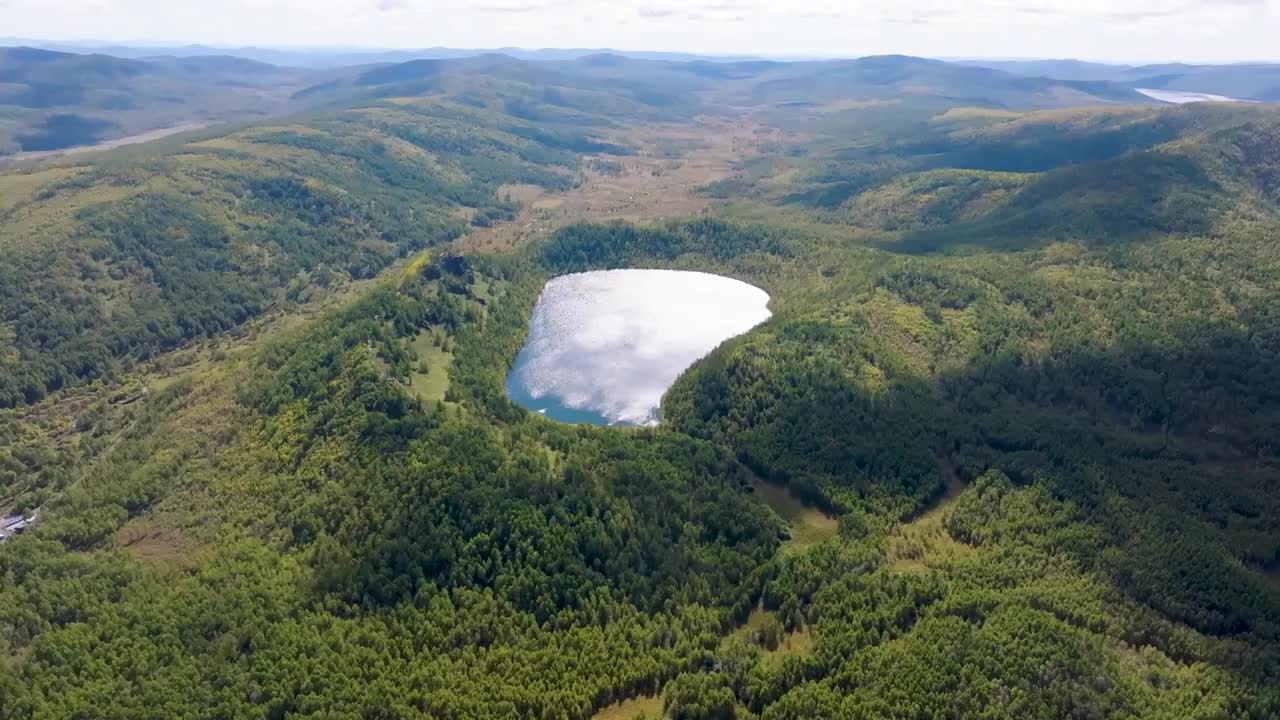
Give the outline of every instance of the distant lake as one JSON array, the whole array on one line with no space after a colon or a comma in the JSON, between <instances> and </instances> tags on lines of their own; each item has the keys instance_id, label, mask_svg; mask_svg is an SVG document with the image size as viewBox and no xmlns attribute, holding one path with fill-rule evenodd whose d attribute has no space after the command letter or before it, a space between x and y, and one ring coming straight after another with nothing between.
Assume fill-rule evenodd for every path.
<instances>
[{"instance_id":1,"label":"distant lake","mask_svg":"<svg viewBox=\"0 0 1280 720\"><path fill-rule=\"evenodd\" d=\"M545 287L531 315L529 335L506 381L507 396L522 406L561 422L606 425L656 425L661 398L682 372L727 339L743 334L770 317L767 292L731 278L704 273L655 270L619 270L573 274L552 279Z\"/></svg>"},{"instance_id":2,"label":"distant lake","mask_svg":"<svg viewBox=\"0 0 1280 720\"><path fill-rule=\"evenodd\" d=\"M1248 102L1225 96L1205 93L1136 88L1136 91L1151 98L1164 102L1174 104L1184 104L1198 102Z\"/></svg>"}]
</instances>

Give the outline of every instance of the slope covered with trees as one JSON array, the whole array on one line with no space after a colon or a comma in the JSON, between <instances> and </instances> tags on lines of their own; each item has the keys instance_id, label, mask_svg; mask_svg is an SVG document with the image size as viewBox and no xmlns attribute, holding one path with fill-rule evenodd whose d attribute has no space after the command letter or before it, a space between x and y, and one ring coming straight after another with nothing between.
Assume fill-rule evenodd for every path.
<instances>
[{"instance_id":1,"label":"slope covered with trees","mask_svg":"<svg viewBox=\"0 0 1280 720\"><path fill-rule=\"evenodd\" d=\"M575 182L579 146L590 143L583 132L549 131L512 117L446 103L422 101L321 116L302 124L270 125L183 143L175 150L16 175L0 221L7 260L1 271L0 319L9 334L12 352L0 361L0 407L35 402L50 391L112 374L117 368L238 325L283 301L348 278L368 278L407 254L460 236L468 224L461 210L470 208L480 218L513 210L498 188L518 183L562 190Z\"/></svg>"},{"instance_id":2,"label":"slope covered with trees","mask_svg":"<svg viewBox=\"0 0 1280 720\"><path fill-rule=\"evenodd\" d=\"M251 127L81 165L7 177L0 222L22 229L0 269L16 279L1 307L16 347L3 377L38 378L40 392L11 391L0 456L7 497L44 512L35 529L0 545L0 713L5 717L206 717L589 718L607 708L645 707L673 718L1271 718L1280 713L1280 463L1278 123L1265 108L1128 109L1030 114L907 106L885 109L762 108L760 117L794 135L708 191L724 200L705 216L650 225L571 223L505 255L461 255L444 244L467 229L515 214L505 185L570 186L581 153L618 153L624 115L602 110L591 124L561 104L537 125L507 112L498 86L471 83L473 103L398 97L294 122ZM624 266L719 271L768 289L774 318L695 364L665 397L663 427L633 430L558 425L511 404L502 388L540 289L555 274ZM312 296L318 286L377 275L340 304L262 335L225 340L210 360L133 396L140 361ZM87 456L67 459L27 435L53 404L25 405L50 390L61 407L100 387L105 400L75 411ZM389 99L400 81L440 83L435 67L413 66L373 76ZM598 56L583 93L624 70ZM688 107L646 106L676 122ZM443 363L443 388L418 381ZM457 93L456 77L424 91ZM639 100L628 84L613 109ZM526 91L542 79L507 77ZM743 78L706 80L723 91Z\"/></svg>"},{"instance_id":3,"label":"slope covered with trees","mask_svg":"<svg viewBox=\"0 0 1280 720\"><path fill-rule=\"evenodd\" d=\"M173 58L124 59L101 54L79 54L24 47L0 48L0 137L0 162L17 153L60 150L177 126L234 120L257 119L296 108L289 96L317 80L317 73L220 56Z\"/></svg>"}]
</instances>

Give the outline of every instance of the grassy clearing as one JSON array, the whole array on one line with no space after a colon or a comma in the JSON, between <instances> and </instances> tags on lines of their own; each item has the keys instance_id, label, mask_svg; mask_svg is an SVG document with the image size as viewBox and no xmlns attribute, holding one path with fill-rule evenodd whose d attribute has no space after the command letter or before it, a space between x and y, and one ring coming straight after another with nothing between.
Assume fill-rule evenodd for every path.
<instances>
[{"instance_id":1,"label":"grassy clearing","mask_svg":"<svg viewBox=\"0 0 1280 720\"><path fill-rule=\"evenodd\" d=\"M602 709L593 716L593 720L634 720L641 717L649 718L655 720L663 716L662 699L657 696L643 696L638 698L629 699Z\"/></svg>"},{"instance_id":2,"label":"grassy clearing","mask_svg":"<svg viewBox=\"0 0 1280 720\"><path fill-rule=\"evenodd\" d=\"M113 539L113 544L124 549L132 558L145 563L179 568L190 565L195 553L195 546L176 530L149 526L146 522L127 525L119 531Z\"/></svg>"},{"instance_id":3,"label":"grassy clearing","mask_svg":"<svg viewBox=\"0 0 1280 720\"><path fill-rule=\"evenodd\" d=\"M757 606L751 613L745 623L734 630L724 638L722 645L738 638L754 639L758 633L762 632L765 628L773 622L774 614Z\"/></svg>"},{"instance_id":4,"label":"grassy clearing","mask_svg":"<svg viewBox=\"0 0 1280 720\"><path fill-rule=\"evenodd\" d=\"M698 187L736 175L736 164L743 159L763 154L774 137L752 122L708 121L704 127L661 125L617 132L605 139L637 148L637 154L625 157L602 156L621 167L617 172L603 173L584 168L574 189L554 193L536 186L507 184L498 188L498 196L515 200L522 206L514 221L487 228L474 228L454 243L454 248L465 253L500 253L520 248L561 227L578 222L607 222L620 220L638 223L651 223L669 219L696 216L712 209L713 201L697 193Z\"/></svg>"},{"instance_id":5,"label":"grassy clearing","mask_svg":"<svg viewBox=\"0 0 1280 720\"><path fill-rule=\"evenodd\" d=\"M68 179L80 173L80 169L68 169L57 168L29 173L18 173L7 175L0 175L0 213L6 212L23 203L29 202L37 191L46 184Z\"/></svg>"},{"instance_id":6,"label":"grassy clearing","mask_svg":"<svg viewBox=\"0 0 1280 720\"><path fill-rule=\"evenodd\" d=\"M764 648L764 658L769 659L783 658L788 656L803 654L809 651L813 644L813 637L810 628L804 627L797 630L783 635L774 649ZM757 607L750 615L746 624L736 632L743 632L756 633L769 625L778 623L776 614Z\"/></svg>"},{"instance_id":7,"label":"grassy clearing","mask_svg":"<svg viewBox=\"0 0 1280 720\"><path fill-rule=\"evenodd\" d=\"M813 644L813 636L810 628L804 627L789 633L781 632L781 624L774 613L757 606L752 612L745 623L723 639L722 647L735 640L745 639L761 646L765 661L775 660L794 655L799 655L809 652ZM778 638L777 645L770 650L764 638L772 633L780 633L773 636Z\"/></svg>"},{"instance_id":8,"label":"grassy clearing","mask_svg":"<svg viewBox=\"0 0 1280 720\"><path fill-rule=\"evenodd\" d=\"M802 552L835 536L838 530L838 520L815 508L807 506L790 494L787 488L757 479L754 483L755 491L765 503L777 513L789 525L790 539L784 544L783 551L789 553Z\"/></svg>"},{"instance_id":9,"label":"grassy clearing","mask_svg":"<svg viewBox=\"0 0 1280 720\"><path fill-rule=\"evenodd\" d=\"M944 520L949 507L966 487L949 468L943 468L947 479L947 489L942 499L930 510L910 522L900 525L890 538L887 553L891 567L898 573L923 572L931 568L941 567L975 553L975 549L952 538L944 526Z\"/></svg>"},{"instance_id":10,"label":"grassy clearing","mask_svg":"<svg viewBox=\"0 0 1280 720\"><path fill-rule=\"evenodd\" d=\"M418 397L427 403L442 402L445 398L449 384L449 370L453 361L453 354L441 348L444 338L436 329L421 332L414 340L411 347L418 356L419 367L415 369L411 382L411 386Z\"/></svg>"},{"instance_id":11,"label":"grassy clearing","mask_svg":"<svg viewBox=\"0 0 1280 720\"><path fill-rule=\"evenodd\" d=\"M802 655L808 653L813 645L813 636L810 628L806 627L783 636L777 648L765 651L765 658L770 659L778 659L795 655Z\"/></svg>"},{"instance_id":12,"label":"grassy clearing","mask_svg":"<svg viewBox=\"0 0 1280 720\"><path fill-rule=\"evenodd\" d=\"M185 555L179 545L163 535L149 535L139 540L131 542L124 547L131 557L144 563L157 564L179 564Z\"/></svg>"}]
</instances>

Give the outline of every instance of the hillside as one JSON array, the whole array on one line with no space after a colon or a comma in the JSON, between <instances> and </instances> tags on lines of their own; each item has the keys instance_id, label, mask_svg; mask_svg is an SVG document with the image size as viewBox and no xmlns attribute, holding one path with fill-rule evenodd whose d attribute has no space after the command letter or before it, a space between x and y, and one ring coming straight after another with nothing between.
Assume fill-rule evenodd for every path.
<instances>
[{"instance_id":1,"label":"hillside","mask_svg":"<svg viewBox=\"0 0 1280 720\"><path fill-rule=\"evenodd\" d=\"M839 109L842 103L900 100L942 108L959 105L1020 109L1051 108L1101 104L1147 104L1150 99L1114 83L1022 77L999 71L907 57L865 58L853 61L792 63L738 60L713 61L610 54L520 54L521 59L500 54L434 53L404 62L385 62L391 57L366 59L367 66L308 69L281 67L234 55L144 55L131 59L16 47L0 50L0 160L117 140L159 130L256 119L314 107L339 106L375 98L436 93L460 102L489 106L502 101L510 113L542 122L533 112L576 113L656 120L677 111L687 114L725 105L807 105Z\"/></svg>"},{"instance_id":2,"label":"hillside","mask_svg":"<svg viewBox=\"0 0 1280 720\"><path fill-rule=\"evenodd\" d=\"M307 73L229 57L154 58L145 60L131 60L102 55L81 55L20 47L0 49L0 160L17 153L51 151L101 142L180 125L197 125L236 119L261 118L287 109L290 94L304 84Z\"/></svg>"},{"instance_id":3,"label":"hillside","mask_svg":"<svg viewBox=\"0 0 1280 720\"><path fill-rule=\"evenodd\" d=\"M317 116L302 124L263 125L225 135L178 142L173 149L154 154L144 151L89 165L71 165L11 176L0 218L5 255L0 312L12 342L0 386L0 407L33 402L56 390L107 376L155 355L231 329L273 307L340 280L368 278L412 252L456 238L469 226L509 219L515 208L501 186L530 185L562 190L576 182L580 152L623 149L601 144L585 131L539 127L517 117L426 99Z\"/></svg>"},{"instance_id":4,"label":"hillside","mask_svg":"<svg viewBox=\"0 0 1280 720\"><path fill-rule=\"evenodd\" d=\"M1133 88L1166 89L1187 92L1205 93L1252 101L1273 102L1280 101L1280 65L1260 63L1250 64L1196 65L1182 64L1150 65L1112 65L1065 60L1055 61L976 61L968 64L1000 70L1020 75L1050 78L1066 81L1098 81L1114 83Z\"/></svg>"},{"instance_id":5,"label":"hillside","mask_svg":"<svg viewBox=\"0 0 1280 720\"><path fill-rule=\"evenodd\" d=\"M600 62L607 55L562 62L526 62L502 55L483 55L458 59L426 59L350 70L339 78L303 89L295 97L306 102L347 103L400 96L437 95L468 105L488 107L535 122L550 123L564 122L599 123L604 118L634 122L640 120L658 121L679 114L686 119L700 106L693 92L709 88L711 83L677 69L671 72L665 64L619 59L618 63Z\"/></svg>"},{"instance_id":6,"label":"hillside","mask_svg":"<svg viewBox=\"0 0 1280 720\"><path fill-rule=\"evenodd\" d=\"M1063 84L903 58L812 64L655 62L603 55L535 65L497 56L352 69L306 90L325 110L0 175L0 338L0 498L15 513L42 509L35 528L0 544L0 717L168 717L629 718L641 711L677 718L1275 718L1280 704L1280 115L1265 106L1141 106L1110 84ZM563 426L512 404L503 385L545 281L566 272L625 267L700 269L765 288L774 317L693 365L666 394L659 428Z\"/></svg>"},{"instance_id":7,"label":"hillside","mask_svg":"<svg viewBox=\"0 0 1280 720\"><path fill-rule=\"evenodd\" d=\"M940 104L945 103L1024 110L1028 109L1113 104L1145 104L1146 100L1129 89L1103 81L1052 80L1040 77L1021 77L995 70L957 65L940 61L900 56L880 56L855 60L812 63L777 64L760 74L745 96L756 102L825 104L840 101L903 100L931 99Z\"/></svg>"},{"instance_id":8,"label":"hillside","mask_svg":"<svg viewBox=\"0 0 1280 720\"><path fill-rule=\"evenodd\" d=\"M602 94L627 97L643 105L717 113L725 107L775 107L836 112L870 102L900 102L940 109L961 105L1013 109L1059 108L1111 104L1151 105L1150 99L1119 85L1103 82L1081 82L1022 77L999 71L902 56L871 57L847 61L805 62L674 60L639 59L620 54L600 53L569 60L527 62L501 55L483 55L460 59L424 59L374 68L344 82L327 83L308 90L305 95L337 97L382 96L429 91L456 93L466 84L474 92L486 88L499 90L513 82L534 85L544 92L562 92L564 101L550 100L551 105L597 101ZM635 107L616 110L635 112Z\"/></svg>"}]
</instances>

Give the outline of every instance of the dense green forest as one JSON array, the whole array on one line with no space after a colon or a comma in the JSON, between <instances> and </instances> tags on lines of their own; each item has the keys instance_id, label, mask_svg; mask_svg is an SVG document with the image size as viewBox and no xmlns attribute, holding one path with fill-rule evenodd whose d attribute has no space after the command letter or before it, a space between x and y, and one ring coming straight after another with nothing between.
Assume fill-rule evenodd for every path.
<instances>
[{"instance_id":1,"label":"dense green forest","mask_svg":"<svg viewBox=\"0 0 1280 720\"><path fill-rule=\"evenodd\" d=\"M922 103L835 109L772 103L759 112L781 139L700 192L715 200L701 216L650 224L571 222L499 254L463 253L452 241L478 229L540 217L509 196L516 186L563 194L582 180L582 166L608 163L607 183L628 172L627 107L683 123L688 109L624 83L591 121L579 113L608 88L611 64L595 58L574 98L545 97L532 110L467 84L473 102L398 97L1 177L0 335L11 347L0 361L0 485L14 510L44 509L37 527L0 545L0 716L16 718L565 718L660 716L675 718L1275 718L1280 712L1280 116L1264 108L1219 106L1023 112ZM570 427L525 412L502 389L541 287L559 273L627 267L696 269L737 277L769 290L773 319L696 363L667 393L659 428ZM373 76L453 92L433 64ZM821 71L873 73L877 63Z\"/></svg>"},{"instance_id":2,"label":"dense green forest","mask_svg":"<svg viewBox=\"0 0 1280 720\"><path fill-rule=\"evenodd\" d=\"M560 190L572 185L578 160L572 148L583 136L540 130L516 119L443 103L424 103L350 112L319 118L304 126L265 126L184 145L175 153L46 171L57 180L18 176L19 184L1 217L8 260L0 271L0 316L11 335L11 355L1 360L0 408L37 401L50 392L105 376L158 353L235 327L272 306L345 278L369 278L407 254L460 236L468 225L456 209L476 208L476 223L489 223L511 210L496 188L522 182Z\"/></svg>"}]
</instances>

